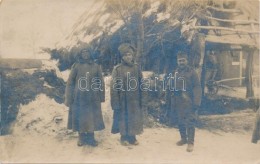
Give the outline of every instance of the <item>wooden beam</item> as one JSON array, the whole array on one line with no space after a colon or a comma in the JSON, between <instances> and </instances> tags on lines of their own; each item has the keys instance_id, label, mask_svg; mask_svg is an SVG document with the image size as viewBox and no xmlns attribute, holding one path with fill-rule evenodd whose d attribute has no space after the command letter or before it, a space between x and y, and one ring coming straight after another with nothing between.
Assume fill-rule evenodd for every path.
<instances>
[{"instance_id":1,"label":"wooden beam","mask_svg":"<svg viewBox=\"0 0 260 164\"><path fill-rule=\"evenodd\" d=\"M239 63L240 61L239 68L239 77L242 78L243 76L243 53L241 50L239 53ZM243 80L241 78L239 82L240 84L241 87L242 85Z\"/></svg>"},{"instance_id":2,"label":"wooden beam","mask_svg":"<svg viewBox=\"0 0 260 164\"><path fill-rule=\"evenodd\" d=\"M254 47L259 48L258 46L253 39L245 39L236 37L236 38L220 36L210 35L206 35L206 39L205 37L206 42L212 43L223 44L239 45L244 46L250 46Z\"/></svg>"},{"instance_id":3,"label":"wooden beam","mask_svg":"<svg viewBox=\"0 0 260 164\"><path fill-rule=\"evenodd\" d=\"M208 9L211 9L219 12L230 13L242 13L242 11L240 10L232 9L228 9L218 8L210 6L205 7Z\"/></svg>"},{"instance_id":4,"label":"wooden beam","mask_svg":"<svg viewBox=\"0 0 260 164\"><path fill-rule=\"evenodd\" d=\"M258 21L248 20L234 20L222 19L213 17L205 16L207 19L214 20L222 22L227 22L239 24L253 24L251 23L255 24L259 24L259 22Z\"/></svg>"},{"instance_id":5,"label":"wooden beam","mask_svg":"<svg viewBox=\"0 0 260 164\"><path fill-rule=\"evenodd\" d=\"M252 31L255 31L256 30L254 24L252 22L251 25ZM250 37L254 38L256 45L257 43L258 37L257 37L254 35Z\"/></svg>"},{"instance_id":6,"label":"wooden beam","mask_svg":"<svg viewBox=\"0 0 260 164\"><path fill-rule=\"evenodd\" d=\"M3 82L2 75L2 70L0 73L0 137L2 133L3 122L2 119L3 121L2 117L3 119L2 105L2 80Z\"/></svg>"},{"instance_id":7,"label":"wooden beam","mask_svg":"<svg viewBox=\"0 0 260 164\"><path fill-rule=\"evenodd\" d=\"M233 78L225 79L217 81L215 82L217 83L226 82L227 81L240 80L246 79L246 77L240 77L238 78ZM259 76L255 75L256 76L252 76L252 78L259 78Z\"/></svg>"},{"instance_id":8,"label":"wooden beam","mask_svg":"<svg viewBox=\"0 0 260 164\"><path fill-rule=\"evenodd\" d=\"M247 90L246 93L246 98L253 97L254 97L254 93L253 84L252 80L253 81L252 77L253 71L253 59L254 55L253 55L255 50L253 49L248 49L248 53L246 65L246 74L245 81Z\"/></svg>"},{"instance_id":9,"label":"wooden beam","mask_svg":"<svg viewBox=\"0 0 260 164\"><path fill-rule=\"evenodd\" d=\"M252 31L247 30L237 29L224 27L212 26L193 26L195 27L191 27L191 29L195 29L196 30L200 29L215 30L222 30L236 32L246 33L253 34L259 34L259 31L254 31L250 30Z\"/></svg>"}]
</instances>

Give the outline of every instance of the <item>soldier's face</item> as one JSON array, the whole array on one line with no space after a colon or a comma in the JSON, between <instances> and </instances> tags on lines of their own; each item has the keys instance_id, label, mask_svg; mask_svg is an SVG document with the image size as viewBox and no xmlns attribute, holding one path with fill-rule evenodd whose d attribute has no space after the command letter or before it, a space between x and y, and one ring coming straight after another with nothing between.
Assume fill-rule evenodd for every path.
<instances>
[{"instance_id":1,"label":"soldier's face","mask_svg":"<svg viewBox=\"0 0 260 164\"><path fill-rule=\"evenodd\" d=\"M177 61L178 66L181 68L183 68L187 66L188 62L186 58L178 58Z\"/></svg>"},{"instance_id":2,"label":"soldier's face","mask_svg":"<svg viewBox=\"0 0 260 164\"><path fill-rule=\"evenodd\" d=\"M123 57L122 57L125 62L128 63L132 63L133 61L133 53L131 52L126 53Z\"/></svg>"},{"instance_id":3,"label":"soldier's face","mask_svg":"<svg viewBox=\"0 0 260 164\"><path fill-rule=\"evenodd\" d=\"M91 57L90 53L86 50L83 50L81 54L82 58L86 60L90 59Z\"/></svg>"}]
</instances>

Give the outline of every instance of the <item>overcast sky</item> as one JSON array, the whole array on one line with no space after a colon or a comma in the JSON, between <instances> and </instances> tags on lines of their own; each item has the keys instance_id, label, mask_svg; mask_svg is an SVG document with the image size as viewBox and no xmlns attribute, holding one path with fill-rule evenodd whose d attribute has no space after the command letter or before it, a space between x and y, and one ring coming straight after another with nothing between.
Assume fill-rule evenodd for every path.
<instances>
[{"instance_id":1,"label":"overcast sky","mask_svg":"<svg viewBox=\"0 0 260 164\"><path fill-rule=\"evenodd\" d=\"M93 0L3 0L0 3L0 55L4 58L42 58L39 52L39 47L54 47L57 42L61 39L63 35L67 35L73 25L79 18L92 4Z\"/></svg>"}]
</instances>

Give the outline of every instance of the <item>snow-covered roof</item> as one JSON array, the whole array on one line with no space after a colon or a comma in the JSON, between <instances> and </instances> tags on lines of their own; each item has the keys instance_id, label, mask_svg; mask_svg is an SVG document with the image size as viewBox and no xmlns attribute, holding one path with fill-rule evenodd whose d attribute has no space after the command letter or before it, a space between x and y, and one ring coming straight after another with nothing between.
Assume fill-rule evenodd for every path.
<instances>
[{"instance_id":1,"label":"snow-covered roof","mask_svg":"<svg viewBox=\"0 0 260 164\"><path fill-rule=\"evenodd\" d=\"M124 25L124 21L113 11L107 11L106 4L105 0L99 0L93 4L89 11L86 11L75 24L73 27L72 32L61 41L57 44L57 48L65 48L69 50L73 47L78 46L83 42L88 44L95 39L101 37L104 32L109 35L111 35ZM176 15L173 14L173 10L175 6L176 8L175 2L168 1L167 3L172 3L167 6L166 10L159 10L160 6L165 1L155 0L150 0L150 5L148 9L144 13L142 18L146 18L155 13L156 18L155 19L156 23L160 23L163 21L168 21L169 25L172 26L171 21L175 26L176 22ZM255 1L237 1L237 9L242 11L243 14L237 16L232 19L253 20L259 20L259 11L258 13L259 5L259 1L257 7ZM259 38L254 41L251 36L247 34L242 36L241 43L249 43L249 45L254 44L259 44ZM219 39L221 44L230 39L223 37L223 38L215 36L209 36L207 41L211 42L218 42ZM234 37L230 37L231 40L239 40L240 35L234 33ZM184 0L183 4L188 3L188 1ZM250 29L250 26L245 28L245 26L241 28ZM254 28L259 29L259 25ZM179 6L183 7L182 5Z\"/></svg>"}]
</instances>

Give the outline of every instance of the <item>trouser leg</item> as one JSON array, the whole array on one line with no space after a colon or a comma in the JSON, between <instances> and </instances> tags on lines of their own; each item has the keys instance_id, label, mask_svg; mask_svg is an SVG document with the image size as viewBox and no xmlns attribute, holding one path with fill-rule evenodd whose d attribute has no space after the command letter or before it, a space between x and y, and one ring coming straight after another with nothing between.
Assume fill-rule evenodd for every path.
<instances>
[{"instance_id":1,"label":"trouser leg","mask_svg":"<svg viewBox=\"0 0 260 164\"><path fill-rule=\"evenodd\" d=\"M187 152L192 152L193 150L194 145L195 129L195 116L193 112L193 110L190 114L189 112L187 123L187 133L188 141Z\"/></svg>"},{"instance_id":2,"label":"trouser leg","mask_svg":"<svg viewBox=\"0 0 260 164\"><path fill-rule=\"evenodd\" d=\"M195 127L189 127L188 129L187 127L187 132L188 144L194 144L195 132Z\"/></svg>"},{"instance_id":3,"label":"trouser leg","mask_svg":"<svg viewBox=\"0 0 260 164\"><path fill-rule=\"evenodd\" d=\"M182 139L175 144L178 146L182 146L187 143L187 138L186 129L185 125L179 124L179 130L181 138Z\"/></svg>"},{"instance_id":4,"label":"trouser leg","mask_svg":"<svg viewBox=\"0 0 260 164\"><path fill-rule=\"evenodd\" d=\"M259 115L256 119L256 120L253 132L252 138L251 142L252 140L252 143L257 143L260 138L260 118Z\"/></svg>"},{"instance_id":5,"label":"trouser leg","mask_svg":"<svg viewBox=\"0 0 260 164\"><path fill-rule=\"evenodd\" d=\"M178 125L181 138L181 140L186 141L187 141L187 135L186 128L184 124L180 124Z\"/></svg>"},{"instance_id":6,"label":"trouser leg","mask_svg":"<svg viewBox=\"0 0 260 164\"><path fill-rule=\"evenodd\" d=\"M187 130L188 137L188 141L187 152L192 152L193 151L194 143L195 131L195 127L188 127Z\"/></svg>"},{"instance_id":7,"label":"trouser leg","mask_svg":"<svg viewBox=\"0 0 260 164\"><path fill-rule=\"evenodd\" d=\"M187 125L187 132L188 144L194 144L195 132L195 124L196 120L195 115L193 111L192 111L188 114Z\"/></svg>"}]
</instances>

